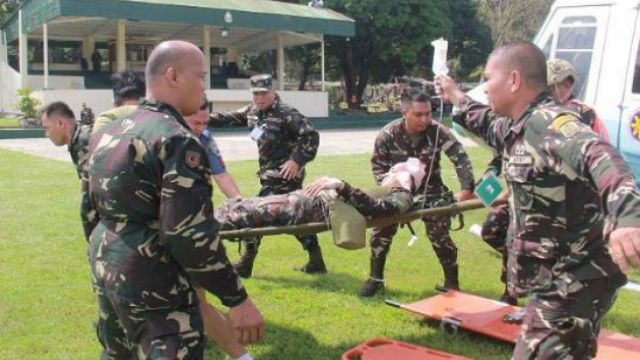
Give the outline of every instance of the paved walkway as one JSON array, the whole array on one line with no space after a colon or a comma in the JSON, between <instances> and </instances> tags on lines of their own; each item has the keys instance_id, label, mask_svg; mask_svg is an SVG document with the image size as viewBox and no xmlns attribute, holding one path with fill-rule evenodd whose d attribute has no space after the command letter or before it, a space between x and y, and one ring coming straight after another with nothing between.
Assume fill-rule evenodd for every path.
<instances>
[{"instance_id":1,"label":"paved walkway","mask_svg":"<svg viewBox=\"0 0 640 360\"><path fill-rule=\"evenodd\" d=\"M339 130L320 130L320 139L319 156L328 155L363 154L371 153L376 135L380 129L341 129ZM66 146L58 147L54 146L48 138L35 138L33 139L12 139L0 140L0 148L24 152L52 159L71 162ZM216 140L226 161L257 159L257 151L255 143L248 138L248 133L220 133L216 135ZM465 147L476 145L466 138L460 138Z\"/></svg>"}]
</instances>

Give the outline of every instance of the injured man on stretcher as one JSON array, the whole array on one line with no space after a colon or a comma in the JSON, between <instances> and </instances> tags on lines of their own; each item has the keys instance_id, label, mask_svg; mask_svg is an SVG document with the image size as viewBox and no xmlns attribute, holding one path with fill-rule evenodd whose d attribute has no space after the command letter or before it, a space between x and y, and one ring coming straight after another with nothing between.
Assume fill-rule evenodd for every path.
<instances>
[{"instance_id":1,"label":"injured man on stretcher","mask_svg":"<svg viewBox=\"0 0 640 360\"><path fill-rule=\"evenodd\" d=\"M306 188L286 194L228 200L215 210L215 217L221 223L220 231L259 227L296 225L318 222L329 222L331 212L338 208L336 205L354 209L364 218L371 218L395 215L408 211L413 205L412 191L423 181L426 166L416 158L411 158L404 162L394 165L379 186L365 190L353 187L346 182L335 178L323 177L316 180ZM348 211L335 214L343 221L347 219L340 215L352 213Z\"/></svg>"}]
</instances>

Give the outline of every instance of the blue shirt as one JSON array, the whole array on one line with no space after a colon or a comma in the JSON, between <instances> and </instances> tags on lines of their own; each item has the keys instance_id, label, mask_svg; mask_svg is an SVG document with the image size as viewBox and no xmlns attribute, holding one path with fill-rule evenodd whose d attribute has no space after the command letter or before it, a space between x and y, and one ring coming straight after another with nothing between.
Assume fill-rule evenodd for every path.
<instances>
[{"instance_id":1,"label":"blue shirt","mask_svg":"<svg viewBox=\"0 0 640 360\"><path fill-rule=\"evenodd\" d=\"M210 165L211 170L213 175L216 175L226 173L226 168L218 147L213 137L213 134L208 130L204 130L202 134L199 137L202 144L205 149Z\"/></svg>"}]
</instances>

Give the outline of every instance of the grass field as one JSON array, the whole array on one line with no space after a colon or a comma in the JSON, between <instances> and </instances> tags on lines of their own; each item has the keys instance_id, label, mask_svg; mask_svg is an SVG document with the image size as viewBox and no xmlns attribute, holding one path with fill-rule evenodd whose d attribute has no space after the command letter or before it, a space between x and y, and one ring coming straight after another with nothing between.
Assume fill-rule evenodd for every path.
<instances>
[{"instance_id":1,"label":"grass field","mask_svg":"<svg viewBox=\"0 0 640 360\"><path fill-rule=\"evenodd\" d=\"M357 292L368 273L368 249L350 252L333 246L328 233L319 234L329 272L323 276L310 276L291 270L306 261L305 254L292 236L265 237L254 270L254 277L243 282L266 319L266 337L263 343L249 347L256 359L338 359L344 351L368 339L382 336L443 350L476 359L509 359L510 346L467 334L448 335L406 312L384 305L383 300L388 297L402 302L411 302L435 294L434 285L442 283L442 273L420 223L414 223L421 239L413 246L407 247L408 233L405 229L397 235L389 258L386 275L388 289L385 295L365 300L358 297ZM48 160L15 152L0 150L0 321L0 359L98 359L100 349L93 326L97 314L95 297L91 292L85 245L78 215L79 199L79 183L71 163ZM467 291L493 298L501 294L502 286L498 279L500 262L498 255L467 230L471 224L483 222L485 211L479 210L465 214L466 229L451 233L459 248L461 286ZM308 180L325 173L346 179L356 186L372 185L367 155L321 157L309 165ZM607 328L640 336L640 294L623 291L613 309L603 321ZM229 168L245 194L255 194L258 188L255 161L229 162ZM477 147L470 152L477 175L490 158L488 153ZM445 160L444 179L455 190L459 189L451 167ZM224 359L223 355L212 345L208 344L206 359ZM227 250L233 260L238 257L237 244L227 242ZM213 202L220 204L221 198L217 191Z\"/></svg>"},{"instance_id":2,"label":"grass field","mask_svg":"<svg viewBox=\"0 0 640 360\"><path fill-rule=\"evenodd\" d=\"M0 118L0 128L5 127L19 127L20 125L20 120L16 118Z\"/></svg>"}]
</instances>

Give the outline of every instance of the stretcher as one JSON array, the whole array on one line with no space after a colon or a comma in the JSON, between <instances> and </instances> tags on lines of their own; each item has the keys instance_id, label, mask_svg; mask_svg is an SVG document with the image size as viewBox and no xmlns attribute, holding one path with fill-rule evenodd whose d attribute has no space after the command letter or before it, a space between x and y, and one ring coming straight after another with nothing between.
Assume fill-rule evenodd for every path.
<instances>
[{"instance_id":1,"label":"stretcher","mask_svg":"<svg viewBox=\"0 0 640 360\"><path fill-rule=\"evenodd\" d=\"M520 332L520 324L509 323L504 320L505 315L510 314L521 309L521 308L497 301L482 297L453 290L449 290L440 294L409 304L402 304L386 299L386 304L423 316L428 319L438 321L443 331L454 334L460 329L514 344ZM608 359L623 360L640 359L640 339L620 333L602 330L598 339L598 352L595 359L603 360Z\"/></svg>"},{"instance_id":2,"label":"stretcher","mask_svg":"<svg viewBox=\"0 0 640 360\"><path fill-rule=\"evenodd\" d=\"M392 359L399 360L470 360L467 358L436 350L386 338L377 338L365 342L349 350L342 355L341 360L388 360Z\"/></svg>"},{"instance_id":3,"label":"stretcher","mask_svg":"<svg viewBox=\"0 0 640 360\"><path fill-rule=\"evenodd\" d=\"M459 202L449 205L440 207L423 209L386 217L380 217L367 220L367 228L376 227L383 227L399 223L405 223L420 219L451 214L458 214L466 211L484 208L484 204L480 200L474 199ZM265 236L286 234L291 235L304 235L320 233L330 229L329 225L325 222L321 223L310 223L297 225L279 226L268 226L256 228L248 228L233 230L220 231L219 235L221 239L226 239L230 240L250 237L255 236ZM495 201L492 206L502 205L507 202L503 201Z\"/></svg>"}]
</instances>

